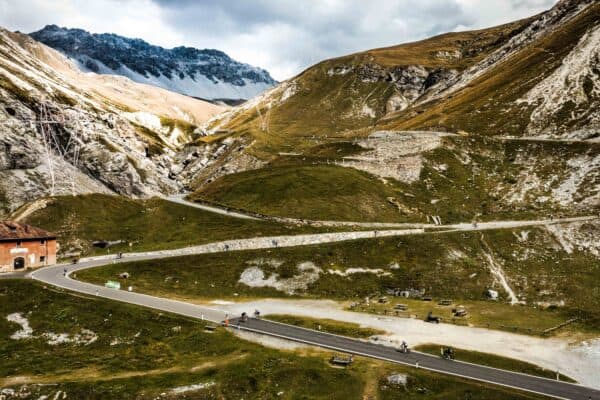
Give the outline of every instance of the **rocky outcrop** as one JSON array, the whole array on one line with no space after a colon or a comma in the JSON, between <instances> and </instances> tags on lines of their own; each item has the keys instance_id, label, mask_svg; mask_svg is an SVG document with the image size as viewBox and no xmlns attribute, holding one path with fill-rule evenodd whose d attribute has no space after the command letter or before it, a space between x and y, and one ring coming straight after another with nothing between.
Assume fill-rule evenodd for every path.
<instances>
[{"instance_id":1,"label":"rocky outcrop","mask_svg":"<svg viewBox=\"0 0 600 400\"><path fill-rule=\"evenodd\" d=\"M560 137L566 131L572 131L568 138L583 139L600 135L600 89L600 25L590 29L581 39L577 45L562 62L561 66L545 79L528 92L518 103L535 107L531 115L527 130L530 135L543 135L547 137ZM563 118L564 114L570 114L570 118Z\"/></svg>"},{"instance_id":2,"label":"rocky outcrop","mask_svg":"<svg viewBox=\"0 0 600 400\"><path fill-rule=\"evenodd\" d=\"M420 65L415 65L386 67L373 63L368 63L357 66L339 65L329 68L326 75L330 76L345 75L352 72L363 82L367 83L388 82L394 87L395 91L388 99L386 106L386 113L403 110L407 108L420 98L431 90L440 87L445 87L457 77L458 71L454 69L434 68L427 68Z\"/></svg>"},{"instance_id":3,"label":"rocky outcrop","mask_svg":"<svg viewBox=\"0 0 600 400\"><path fill-rule=\"evenodd\" d=\"M106 124L101 115L68 107L57 103L40 101L37 106L51 110L43 116L39 110L27 108L11 97L11 93L0 89L0 97L18 112L14 116L0 109L0 190L7 194L8 209L13 209L24 202L49 195L91 193L89 192L111 193L140 197L161 193L173 193L179 191L182 185L168 176L168 169L145 156L145 144L135 133L133 127L120 117L115 118L115 125ZM32 105L37 100L32 97Z\"/></svg>"},{"instance_id":4,"label":"rocky outcrop","mask_svg":"<svg viewBox=\"0 0 600 400\"><path fill-rule=\"evenodd\" d=\"M68 71L69 63L57 64L61 57L48 49L47 58L54 58L55 65L51 66L38 56L40 52L30 52L25 45L33 45L31 39L0 30L0 98L3 105L0 109L0 201L3 212L11 211L23 203L43 196L91 193L113 193L136 197L176 193L182 190L184 184L170 173L176 154L159 132L150 131L130 122L127 115L104 97L78 88L69 73L62 73L58 66Z\"/></svg>"},{"instance_id":5,"label":"rocky outcrop","mask_svg":"<svg viewBox=\"0 0 600 400\"><path fill-rule=\"evenodd\" d=\"M476 78L482 75L491 68L532 43L537 40L559 28L586 8L594 4L595 0L560 0L553 8L534 19L521 31L512 37L504 44L487 56L481 61L461 73L456 75L454 79L448 80L446 85L440 85L436 90L430 91L427 96L423 96L421 101L423 102L449 95L463 88Z\"/></svg>"}]
</instances>

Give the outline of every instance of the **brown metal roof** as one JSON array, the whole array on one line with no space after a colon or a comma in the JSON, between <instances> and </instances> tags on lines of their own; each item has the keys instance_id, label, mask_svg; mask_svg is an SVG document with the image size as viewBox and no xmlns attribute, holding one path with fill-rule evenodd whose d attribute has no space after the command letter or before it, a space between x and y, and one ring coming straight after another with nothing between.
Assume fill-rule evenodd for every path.
<instances>
[{"instance_id":1,"label":"brown metal roof","mask_svg":"<svg viewBox=\"0 0 600 400\"><path fill-rule=\"evenodd\" d=\"M57 237L48 231L25 224L23 224L11 221L0 221L0 241L2 241L32 239L52 239Z\"/></svg>"}]
</instances>

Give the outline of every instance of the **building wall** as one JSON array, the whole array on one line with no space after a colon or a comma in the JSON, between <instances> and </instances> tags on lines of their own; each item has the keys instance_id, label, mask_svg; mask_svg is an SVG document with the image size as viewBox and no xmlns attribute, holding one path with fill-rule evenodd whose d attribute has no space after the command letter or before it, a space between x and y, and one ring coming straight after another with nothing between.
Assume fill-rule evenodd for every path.
<instances>
[{"instance_id":1,"label":"building wall","mask_svg":"<svg viewBox=\"0 0 600 400\"><path fill-rule=\"evenodd\" d=\"M56 259L57 243L55 239L50 240L21 240L19 246L16 240L11 242L0 242L0 272L9 272L14 271L14 262L17 257L22 257L24 260L24 269L31 268L35 268L47 265L51 265L56 263Z\"/></svg>"}]
</instances>

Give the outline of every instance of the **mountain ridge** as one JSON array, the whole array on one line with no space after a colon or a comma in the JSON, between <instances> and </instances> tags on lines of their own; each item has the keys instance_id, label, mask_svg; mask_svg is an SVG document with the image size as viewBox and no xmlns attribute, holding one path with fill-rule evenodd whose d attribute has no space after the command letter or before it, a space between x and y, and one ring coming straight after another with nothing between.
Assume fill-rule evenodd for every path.
<instances>
[{"instance_id":1,"label":"mountain ridge","mask_svg":"<svg viewBox=\"0 0 600 400\"><path fill-rule=\"evenodd\" d=\"M191 47L180 46L169 49L154 45L136 37L132 39L111 33L93 33L77 28L65 28L54 25L48 25L40 30L29 34L33 38L63 53L76 62L81 71L103 74L114 74L126 76L137 82L150 84L190 96L211 99L248 99L277 83L266 70L236 61L220 50L212 49L198 49Z\"/></svg>"},{"instance_id":2,"label":"mountain ridge","mask_svg":"<svg viewBox=\"0 0 600 400\"><path fill-rule=\"evenodd\" d=\"M181 123L160 114L118 106L115 93L106 96L127 122L141 141L134 143L143 164L127 162L133 144L107 130L110 145L129 167L135 185L117 180L118 174L110 173L108 190L130 196L146 197L145 183L156 193L194 191L194 199L271 214L295 207L297 218L339 219L353 217L421 222L432 218L455 221L502 215L519 217L551 212L577 213L587 207L598 208L600 195L600 157L597 130L600 76L594 65L598 57L600 29L600 4L589 0L563 0L550 10L529 18L474 32L449 33L418 42L367 51L320 62L292 78L242 104L213 115L209 120ZM359 204L358 192L365 194L364 213L342 215L343 206L330 207L337 202ZM160 170L161 180L145 179L142 164ZM85 172L110 170L112 158L104 156L108 166L96 161ZM21 91L8 87L8 96L18 102ZM276 197L262 196L268 180ZM80 75L97 79L126 78L92 74ZM568 102L546 102L559 96ZM231 188L246 188L238 190L234 200ZM62 104L64 93L54 98ZM376 186L378 196L369 196ZM24 95L23 105L31 110Z\"/></svg>"}]
</instances>

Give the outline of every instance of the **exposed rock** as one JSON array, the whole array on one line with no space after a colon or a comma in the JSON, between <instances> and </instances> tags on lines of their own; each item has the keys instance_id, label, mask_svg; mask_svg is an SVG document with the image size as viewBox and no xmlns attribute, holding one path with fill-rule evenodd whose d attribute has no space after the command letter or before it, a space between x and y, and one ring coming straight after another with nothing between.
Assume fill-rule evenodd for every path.
<instances>
[{"instance_id":1,"label":"exposed rock","mask_svg":"<svg viewBox=\"0 0 600 400\"><path fill-rule=\"evenodd\" d=\"M437 68L433 69L429 69L419 65L415 65L391 67L383 67L377 64L370 63L354 68L358 77L362 82L371 83L382 81L390 82L397 91L388 99L386 106L386 112L390 112L405 109L430 90L453 80L457 75L457 71L449 69ZM329 71L343 71L346 73L351 70L349 67L339 66L328 71L328 75L338 75L341 73L329 73Z\"/></svg>"},{"instance_id":2,"label":"exposed rock","mask_svg":"<svg viewBox=\"0 0 600 400\"><path fill-rule=\"evenodd\" d=\"M406 386L408 379L408 375L399 373L395 373L395 374L390 375L386 378L388 383L388 384L392 385L401 386Z\"/></svg>"},{"instance_id":3,"label":"exposed rock","mask_svg":"<svg viewBox=\"0 0 600 400\"><path fill-rule=\"evenodd\" d=\"M359 169L383 178L393 178L399 181L410 183L418 179L422 168L422 162L421 153L434 149L441 145L441 138L447 134L436 132L406 132L379 131L373 133L366 139L358 141L358 145L368 150L359 155L346 157L339 165Z\"/></svg>"},{"instance_id":4,"label":"exposed rock","mask_svg":"<svg viewBox=\"0 0 600 400\"><path fill-rule=\"evenodd\" d=\"M177 193L183 189L185 183L179 177L184 167L177 164L175 149L189 140L177 126L170 128L163 127L161 119L150 111L155 109L169 117L180 117L183 122L194 121L221 108L176 94L125 81L121 78L105 77L101 80L79 73L63 56L23 35L0 29L0 79L0 98L5 106L0 109L0 193L8 194L2 209L9 212L25 202L49 195L96 193L113 193L137 197ZM114 105L113 101L134 106L141 105L138 96L143 93L149 109L142 112L125 112ZM122 97L112 99L115 86L124 85L117 92ZM170 104L168 110L162 102L166 98ZM152 121L155 125L148 127L147 121ZM207 110L200 110L206 104Z\"/></svg>"},{"instance_id":5,"label":"exposed rock","mask_svg":"<svg viewBox=\"0 0 600 400\"><path fill-rule=\"evenodd\" d=\"M572 129L574 121L577 121L577 126L584 126L588 136L592 132L600 134L600 25L589 30L580 40L578 44L563 61L560 67L526 94L520 102L536 106L530 116L531 121L527 128L528 134L533 135L545 134L550 137L560 137L563 132ZM571 114L571 118L565 118L559 114L566 112Z\"/></svg>"},{"instance_id":6,"label":"exposed rock","mask_svg":"<svg viewBox=\"0 0 600 400\"><path fill-rule=\"evenodd\" d=\"M504 44L487 56L484 59L460 74L456 74L454 78L447 81L445 85L439 85L436 90L432 90L420 99L420 103L426 102L430 100L446 96L463 88L475 79L483 74L502 60L506 59L511 55L522 49L536 40L558 28L587 7L594 4L595 0L560 0L552 9L536 18L522 30L512 37Z\"/></svg>"}]
</instances>

